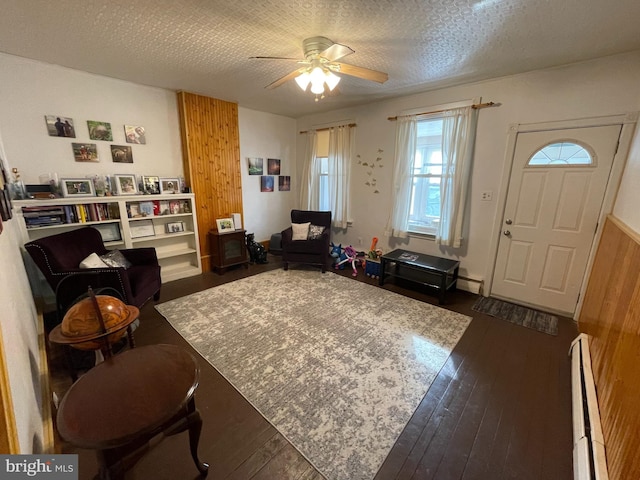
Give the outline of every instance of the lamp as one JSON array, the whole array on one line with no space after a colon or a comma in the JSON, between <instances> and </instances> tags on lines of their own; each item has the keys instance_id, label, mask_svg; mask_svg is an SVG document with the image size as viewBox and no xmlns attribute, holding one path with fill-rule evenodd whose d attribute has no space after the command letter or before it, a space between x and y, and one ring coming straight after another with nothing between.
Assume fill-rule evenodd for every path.
<instances>
[{"instance_id":1,"label":"lamp","mask_svg":"<svg viewBox=\"0 0 640 480\"><path fill-rule=\"evenodd\" d=\"M318 62L314 62L310 67L306 69L298 76L295 79L300 88L305 92L309 85L311 85L310 92L316 95L316 101L318 101L318 96L323 94L325 90L325 83L329 90L329 91L333 91L336 86L340 81L340 77L336 75L327 68L323 66Z\"/></svg>"}]
</instances>

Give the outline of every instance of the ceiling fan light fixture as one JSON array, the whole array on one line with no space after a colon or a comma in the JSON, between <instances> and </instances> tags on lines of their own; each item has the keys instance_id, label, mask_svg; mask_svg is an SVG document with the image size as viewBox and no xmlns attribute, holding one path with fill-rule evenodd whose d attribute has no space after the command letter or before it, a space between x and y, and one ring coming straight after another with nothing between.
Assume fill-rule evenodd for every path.
<instances>
[{"instance_id":1,"label":"ceiling fan light fixture","mask_svg":"<svg viewBox=\"0 0 640 480\"><path fill-rule=\"evenodd\" d=\"M308 71L305 71L294 79L296 82L303 91L307 91L306 90L308 86L311 81L310 75Z\"/></svg>"},{"instance_id":2,"label":"ceiling fan light fixture","mask_svg":"<svg viewBox=\"0 0 640 480\"><path fill-rule=\"evenodd\" d=\"M333 72L329 71L330 72L326 72L325 79L325 81L330 91L333 91L334 89L340 81L340 77L334 74Z\"/></svg>"}]
</instances>

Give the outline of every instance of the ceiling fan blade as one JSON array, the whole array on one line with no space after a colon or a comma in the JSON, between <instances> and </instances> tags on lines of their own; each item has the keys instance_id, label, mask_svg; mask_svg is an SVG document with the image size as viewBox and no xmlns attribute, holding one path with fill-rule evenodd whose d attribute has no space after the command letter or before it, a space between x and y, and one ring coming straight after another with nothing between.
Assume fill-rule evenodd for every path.
<instances>
[{"instance_id":1,"label":"ceiling fan blade","mask_svg":"<svg viewBox=\"0 0 640 480\"><path fill-rule=\"evenodd\" d=\"M300 62L305 61L299 58L282 57L264 56L251 56L253 57L249 57L249 59L257 59L278 60L287 60Z\"/></svg>"},{"instance_id":2,"label":"ceiling fan blade","mask_svg":"<svg viewBox=\"0 0 640 480\"><path fill-rule=\"evenodd\" d=\"M365 68L343 63L336 62L332 64L336 66L335 71L344 74L368 80L374 81L380 83L385 83L388 79L388 74L383 72L373 70Z\"/></svg>"},{"instance_id":3,"label":"ceiling fan blade","mask_svg":"<svg viewBox=\"0 0 640 480\"><path fill-rule=\"evenodd\" d=\"M355 51L349 47L345 45L335 43L318 55L324 58L330 62L333 62L346 56L355 53Z\"/></svg>"},{"instance_id":4,"label":"ceiling fan blade","mask_svg":"<svg viewBox=\"0 0 640 480\"><path fill-rule=\"evenodd\" d=\"M273 89L292 79L296 77L301 73L299 68L273 82L265 87L267 89Z\"/></svg>"}]
</instances>

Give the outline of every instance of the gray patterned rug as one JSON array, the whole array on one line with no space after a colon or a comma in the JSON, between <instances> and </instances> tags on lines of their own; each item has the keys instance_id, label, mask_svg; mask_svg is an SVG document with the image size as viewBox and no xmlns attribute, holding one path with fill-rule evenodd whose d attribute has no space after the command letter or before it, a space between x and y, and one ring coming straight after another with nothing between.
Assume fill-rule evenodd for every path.
<instances>
[{"instance_id":1,"label":"gray patterned rug","mask_svg":"<svg viewBox=\"0 0 640 480\"><path fill-rule=\"evenodd\" d=\"M518 325L537 330L554 336L558 334L558 318L553 315L535 310L522 306L499 300L494 298L480 296L472 307L472 310L502 319Z\"/></svg>"},{"instance_id":2,"label":"gray patterned rug","mask_svg":"<svg viewBox=\"0 0 640 480\"><path fill-rule=\"evenodd\" d=\"M206 359L283 435L328 479L363 480L374 476L468 325L471 318L332 273L321 274L316 270L273 270L158 305L157 309L192 346Z\"/></svg>"}]
</instances>

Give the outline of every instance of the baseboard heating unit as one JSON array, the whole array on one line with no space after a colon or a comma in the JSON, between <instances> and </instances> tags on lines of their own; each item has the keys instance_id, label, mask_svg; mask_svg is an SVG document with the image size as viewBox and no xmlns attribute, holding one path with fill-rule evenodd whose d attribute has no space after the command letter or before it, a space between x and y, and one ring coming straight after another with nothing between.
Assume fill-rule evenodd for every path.
<instances>
[{"instance_id":1,"label":"baseboard heating unit","mask_svg":"<svg viewBox=\"0 0 640 480\"><path fill-rule=\"evenodd\" d=\"M585 334L581 334L572 342L570 350L571 360L573 431L574 441L573 458L574 480L608 480L608 475L603 437L589 350L589 337Z\"/></svg>"}]
</instances>

